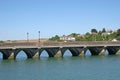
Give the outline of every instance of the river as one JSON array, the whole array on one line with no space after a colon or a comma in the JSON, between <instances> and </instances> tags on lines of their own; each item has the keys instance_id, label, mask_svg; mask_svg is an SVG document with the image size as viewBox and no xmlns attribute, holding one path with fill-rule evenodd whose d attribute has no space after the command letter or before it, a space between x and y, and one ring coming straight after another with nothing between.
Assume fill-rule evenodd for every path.
<instances>
[{"instance_id":1,"label":"river","mask_svg":"<svg viewBox=\"0 0 120 80\"><path fill-rule=\"evenodd\" d=\"M45 56L46 57L42 57L39 59L28 59L21 57L19 57L15 60L0 60L0 80L120 80L120 56L113 56L107 55L105 56L94 56L76 57L67 56L60 58L49 58ZM22 51L21 53L23 53ZM43 53L45 53L44 51Z\"/></svg>"}]
</instances>

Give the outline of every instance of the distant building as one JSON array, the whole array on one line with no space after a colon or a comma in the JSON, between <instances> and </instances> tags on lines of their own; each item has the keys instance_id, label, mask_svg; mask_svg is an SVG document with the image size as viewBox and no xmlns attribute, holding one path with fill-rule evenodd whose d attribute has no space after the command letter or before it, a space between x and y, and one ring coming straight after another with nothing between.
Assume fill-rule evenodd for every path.
<instances>
[{"instance_id":1,"label":"distant building","mask_svg":"<svg viewBox=\"0 0 120 80\"><path fill-rule=\"evenodd\" d=\"M118 40L116 39L111 40L114 42L115 42Z\"/></svg>"},{"instance_id":2,"label":"distant building","mask_svg":"<svg viewBox=\"0 0 120 80\"><path fill-rule=\"evenodd\" d=\"M106 32L102 33L102 36L106 36L112 34L109 32Z\"/></svg>"},{"instance_id":3,"label":"distant building","mask_svg":"<svg viewBox=\"0 0 120 80\"><path fill-rule=\"evenodd\" d=\"M67 41L75 41L75 38L73 37L63 35L63 36L60 37L60 40Z\"/></svg>"}]
</instances>

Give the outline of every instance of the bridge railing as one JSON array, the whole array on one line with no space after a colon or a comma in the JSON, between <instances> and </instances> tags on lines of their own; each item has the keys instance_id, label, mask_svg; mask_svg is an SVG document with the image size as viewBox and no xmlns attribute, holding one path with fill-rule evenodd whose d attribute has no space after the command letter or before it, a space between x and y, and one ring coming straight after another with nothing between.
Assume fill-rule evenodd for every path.
<instances>
[{"instance_id":1,"label":"bridge railing","mask_svg":"<svg viewBox=\"0 0 120 80\"><path fill-rule=\"evenodd\" d=\"M22 46L36 46L36 43L2 43L1 45L0 43L0 47L9 47Z\"/></svg>"},{"instance_id":2,"label":"bridge railing","mask_svg":"<svg viewBox=\"0 0 120 80\"><path fill-rule=\"evenodd\" d=\"M115 42L109 41L77 41L75 42L47 42L43 43L44 46L51 45L49 46L55 45L53 46L57 46L60 45L58 46L62 45L64 46L65 45L119 45L120 43L120 41Z\"/></svg>"},{"instance_id":3,"label":"bridge railing","mask_svg":"<svg viewBox=\"0 0 120 80\"><path fill-rule=\"evenodd\" d=\"M38 43L32 42L26 43L28 42L24 43L26 42L22 43L14 43L16 42L12 43L0 43L0 48L14 47L47 47L47 46L51 47L54 46L52 47L57 46L55 47L59 46L57 47L63 46L61 47L68 46L117 46L115 45L120 46L120 41L115 42L109 41L92 41L94 42L90 41L80 41L78 42L44 42Z\"/></svg>"}]
</instances>

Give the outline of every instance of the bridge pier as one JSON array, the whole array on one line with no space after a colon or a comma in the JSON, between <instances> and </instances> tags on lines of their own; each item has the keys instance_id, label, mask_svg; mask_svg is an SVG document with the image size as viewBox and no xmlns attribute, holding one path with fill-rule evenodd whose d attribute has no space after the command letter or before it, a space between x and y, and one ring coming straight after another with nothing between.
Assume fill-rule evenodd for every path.
<instances>
[{"instance_id":1,"label":"bridge pier","mask_svg":"<svg viewBox=\"0 0 120 80\"><path fill-rule=\"evenodd\" d=\"M87 48L85 47L84 46L79 55L80 56L85 56L86 50L87 52Z\"/></svg>"},{"instance_id":2,"label":"bridge pier","mask_svg":"<svg viewBox=\"0 0 120 80\"><path fill-rule=\"evenodd\" d=\"M22 49L15 49L13 55L14 53L14 59L16 59L16 57L21 50L23 50L27 56L27 58L38 58L39 56L39 52L38 48L24 48Z\"/></svg>"},{"instance_id":3,"label":"bridge pier","mask_svg":"<svg viewBox=\"0 0 120 80\"><path fill-rule=\"evenodd\" d=\"M64 54L67 49L70 49L67 47L62 47L64 48L60 48L60 49L62 56L62 58Z\"/></svg>"},{"instance_id":4,"label":"bridge pier","mask_svg":"<svg viewBox=\"0 0 120 80\"><path fill-rule=\"evenodd\" d=\"M61 50L58 50L58 51L55 55L54 57L62 57L62 53Z\"/></svg>"},{"instance_id":5,"label":"bridge pier","mask_svg":"<svg viewBox=\"0 0 120 80\"><path fill-rule=\"evenodd\" d=\"M78 56L79 54L79 53L78 49L74 47L70 47L69 49L72 54L72 56Z\"/></svg>"},{"instance_id":6,"label":"bridge pier","mask_svg":"<svg viewBox=\"0 0 120 80\"><path fill-rule=\"evenodd\" d=\"M99 46L95 47L88 47L88 48L90 51L92 55L104 55L105 51L104 46Z\"/></svg>"},{"instance_id":7,"label":"bridge pier","mask_svg":"<svg viewBox=\"0 0 120 80\"><path fill-rule=\"evenodd\" d=\"M100 53L99 54L99 55L104 56L105 54L105 49L106 48L102 49Z\"/></svg>"},{"instance_id":8,"label":"bridge pier","mask_svg":"<svg viewBox=\"0 0 120 80\"><path fill-rule=\"evenodd\" d=\"M120 55L120 48L116 53L116 55Z\"/></svg>"}]
</instances>

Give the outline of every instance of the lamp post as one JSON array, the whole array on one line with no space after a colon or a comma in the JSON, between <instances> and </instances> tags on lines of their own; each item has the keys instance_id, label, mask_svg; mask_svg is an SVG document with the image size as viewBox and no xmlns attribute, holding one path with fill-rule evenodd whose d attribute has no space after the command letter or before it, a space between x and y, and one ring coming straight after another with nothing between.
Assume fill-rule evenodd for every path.
<instances>
[{"instance_id":1,"label":"lamp post","mask_svg":"<svg viewBox=\"0 0 120 80\"><path fill-rule=\"evenodd\" d=\"M27 31L27 42L29 42L29 33Z\"/></svg>"},{"instance_id":2,"label":"lamp post","mask_svg":"<svg viewBox=\"0 0 120 80\"><path fill-rule=\"evenodd\" d=\"M39 39L38 37L39 47L40 45L40 31L38 31L39 36L38 34Z\"/></svg>"}]
</instances>

